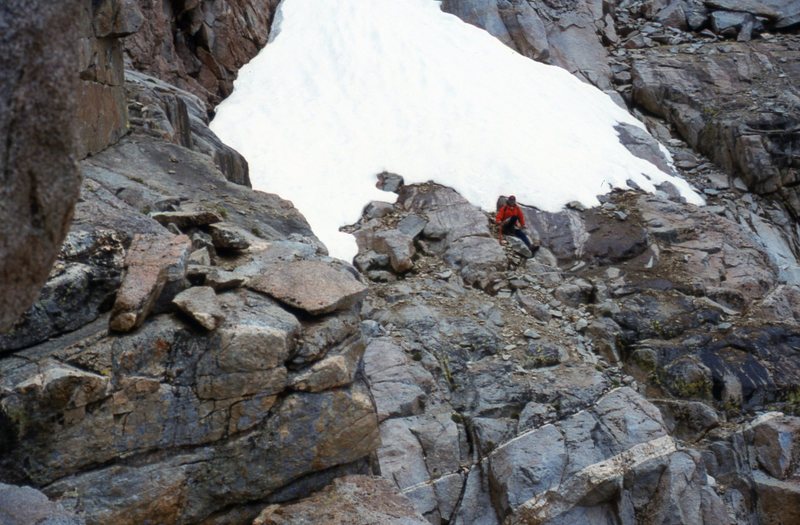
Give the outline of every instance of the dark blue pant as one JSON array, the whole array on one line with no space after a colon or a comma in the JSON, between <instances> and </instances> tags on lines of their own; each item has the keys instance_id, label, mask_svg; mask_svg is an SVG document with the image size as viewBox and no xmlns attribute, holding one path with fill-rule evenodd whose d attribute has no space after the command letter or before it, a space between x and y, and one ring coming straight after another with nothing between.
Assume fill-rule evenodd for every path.
<instances>
[{"instance_id":1,"label":"dark blue pant","mask_svg":"<svg viewBox=\"0 0 800 525\"><path fill-rule=\"evenodd\" d=\"M505 235L513 235L521 240L527 247L533 253L535 250L530 240L525 232L517 226L518 221L518 217L512 215L503 226L502 230Z\"/></svg>"}]
</instances>

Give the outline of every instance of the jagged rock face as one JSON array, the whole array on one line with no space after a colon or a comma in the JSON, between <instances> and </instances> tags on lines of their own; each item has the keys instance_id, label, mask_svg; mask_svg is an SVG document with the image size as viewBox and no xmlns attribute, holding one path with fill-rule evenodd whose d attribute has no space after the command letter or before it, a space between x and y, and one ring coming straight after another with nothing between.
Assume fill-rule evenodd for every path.
<instances>
[{"instance_id":1,"label":"jagged rock face","mask_svg":"<svg viewBox=\"0 0 800 525\"><path fill-rule=\"evenodd\" d=\"M181 306L184 313L152 315L139 329L124 335L109 334L106 316L69 334L0 360L3 479L43 487L46 493L80 514L89 523L196 523L235 504L264 500L279 490L288 490L300 477L305 488L328 480L328 469L350 464L349 472L364 470L359 461L375 449L378 440L377 421L371 399L356 374L365 345L352 307L335 314L299 317L270 298L244 289L232 289L216 294L211 287L192 287L174 300L178 303L190 290L202 291L216 306L211 314L217 326L201 326L200 308ZM260 251L258 257L268 260L284 256L301 257L315 253L285 240ZM121 457L137 457L135 462L120 461Z\"/></svg>"},{"instance_id":2,"label":"jagged rock face","mask_svg":"<svg viewBox=\"0 0 800 525\"><path fill-rule=\"evenodd\" d=\"M80 183L80 177L75 160L76 135L75 116L78 109L76 102L78 56L73 42L77 38L80 2L68 1L57 6L47 2L28 2L8 1L0 7L0 123L0 168L3 180L0 190L0 276L4 287L0 299L0 332L7 330L35 299L51 268L67 230Z\"/></svg>"},{"instance_id":3,"label":"jagged rock face","mask_svg":"<svg viewBox=\"0 0 800 525\"><path fill-rule=\"evenodd\" d=\"M689 144L715 161L729 172L740 175L752 191L762 194L779 194L797 216L800 209L800 200L794 188L799 181L797 152L800 147L797 130L800 120L796 102L800 96L797 86L800 81L800 72L793 57L800 51L800 39L787 37L787 41L755 41L748 43L730 43L705 46L703 53L689 46L670 50L649 50L633 57L631 70L634 102L672 123ZM768 105L757 104L758 100L769 100Z\"/></svg>"},{"instance_id":4,"label":"jagged rock face","mask_svg":"<svg viewBox=\"0 0 800 525\"><path fill-rule=\"evenodd\" d=\"M212 107L230 93L238 69L252 58L267 42L274 13L280 0L238 0L230 2L219 2L212 0L138 0L138 5L144 15L145 20L140 30L125 41L125 51L135 68L197 95Z\"/></svg>"},{"instance_id":5,"label":"jagged rock face","mask_svg":"<svg viewBox=\"0 0 800 525\"><path fill-rule=\"evenodd\" d=\"M206 103L195 95L155 78L136 71L125 70L125 86L128 97L128 107L133 128L147 134L210 156L219 170L223 172L229 181L250 187L249 170L247 162L242 155L224 144L218 138L208 127L209 122Z\"/></svg>"},{"instance_id":6,"label":"jagged rock face","mask_svg":"<svg viewBox=\"0 0 800 525\"><path fill-rule=\"evenodd\" d=\"M613 19L605 19L606 12L602 1L566 1L530 2L522 0L445 0L442 4L442 9L459 17L468 22L484 29L524 55L543 62L559 66L604 90L611 89L611 71L608 64L608 55L599 36L605 32L613 33Z\"/></svg>"}]
</instances>

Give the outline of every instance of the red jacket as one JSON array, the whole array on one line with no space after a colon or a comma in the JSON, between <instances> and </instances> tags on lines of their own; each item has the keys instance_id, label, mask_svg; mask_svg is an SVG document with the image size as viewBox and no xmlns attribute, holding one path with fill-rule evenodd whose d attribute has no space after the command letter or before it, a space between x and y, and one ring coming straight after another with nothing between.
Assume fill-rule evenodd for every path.
<instances>
[{"instance_id":1,"label":"red jacket","mask_svg":"<svg viewBox=\"0 0 800 525\"><path fill-rule=\"evenodd\" d=\"M525 227L525 220L524 215L521 209L516 205L513 206L505 205L498 211L496 218L496 223L500 224L507 219L511 217L516 216L521 227Z\"/></svg>"}]
</instances>

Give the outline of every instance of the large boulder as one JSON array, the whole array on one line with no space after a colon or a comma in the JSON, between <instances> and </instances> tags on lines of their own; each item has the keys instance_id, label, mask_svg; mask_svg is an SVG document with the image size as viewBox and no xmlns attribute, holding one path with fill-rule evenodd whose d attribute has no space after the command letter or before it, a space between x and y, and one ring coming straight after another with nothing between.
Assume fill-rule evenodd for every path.
<instances>
[{"instance_id":1,"label":"large boulder","mask_svg":"<svg viewBox=\"0 0 800 525\"><path fill-rule=\"evenodd\" d=\"M65 511L61 505L49 501L44 494L30 487L19 487L0 483L0 523L7 525L27 525L33 523L47 525L84 525L84 521Z\"/></svg>"},{"instance_id":2,"label":"large boulder","mask_svg":"<svg viewBox=\"0 0 800 525\"><path fill-rule=\"evenodd\" d=\"M48 275L67 231L80 185L80 175L76 164L77 142L76 125L78 81L78 53L75 45L82 17L81 2L71 0L61 3L9 0L0 5L0 134L0 170L4 174L0 195L0 280L4 284L0 296L0 332L5 331L31 306Z\"/></svg>"},{"instance_id":3,"label":"large boulder","mask_svg":"<svg viewBox=\"0 0 800 525\"><path fill-rule=\"evenodd\" d=\"M110 324L110 329L121 332L128 332L140 326L155 307L163 292L171 296L166 299L168 301L185 286L186 263L191 245L188 236L139 236L135 237L127 253L125 262L126 272L112 310Z\"/></svg>"}]
</instances>

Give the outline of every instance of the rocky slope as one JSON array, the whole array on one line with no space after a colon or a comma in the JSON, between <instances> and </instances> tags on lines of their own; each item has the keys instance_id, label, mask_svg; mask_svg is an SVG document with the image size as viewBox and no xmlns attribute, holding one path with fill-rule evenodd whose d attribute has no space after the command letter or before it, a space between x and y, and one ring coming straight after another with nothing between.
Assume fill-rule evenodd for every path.
<instances>
[{"instance_id":1,"label":"rocky slope","mask_svg":"<svg viewBox=\"0 0 800 525\"><path fill-rule=\"evenodd\" d=\"M67 523L594 523L792 523L800 518L798 384L800 361L800 302L796 192L796 17L793 2L755 9L721 0L604 3L446 0L442 7L484 27L520 52L561 65L633 106L674 155L677 169L709 198L706 208L685 204L666 186L656 196L633 191L610 194L599 209L570 208L554 215L526 207L526 218L543 246L533 259L512 239L500 245L489 216L448 188L432 184L404 186L400 176L382 173L378 182L392 202L370 202L358 224L349 227L361 249L352 266L329 258L292 203L248 188L246 162L207 130L208 102L226 94L236 68L265 43L275 2L109 2L84 4L83 40L82 82L116 108L102 118L79 103L77 151L96 153L80 162L84 178L69 233L39 299L16 326L0 336L0 482L35 486L57 503L28 488L0 485L0 519L13 523L47 518Z\"/></svg>"},{"instance_id":2,"label":"rocky slope","mask_svg":"<svg viewBox=\"0 0 800 525\"><path fill-rule=\"evenodd\" d=\"M356 233L357 237L412 241L419 250L411 265L398 265L409 244L368 242L355 262L376 282L363 312L376 323L365 354L365 371L378 411L382 441L377 455L382 474L393 479L433 523L667 523L677 515L680 523L770 523L775 512L760 499L773 497L773 486L781 486L781 497L796 494L793 466L776 476L758 456L769 453L754 442L753 432L783 432L789 443L796 439L800 420L776 412L749 423L752 414L775 408L792 413L798 374L797 289L778 284L776 269L752 238L719 210L684 205L668 195L613 194L600 209L546 214L530 209L525 213L544 244L534 259L524 259L522 244L501 247L489 230L487 218L449 189L433 185L402 187L395 205L371 204Z\"/></svg>"}]
</instances>

